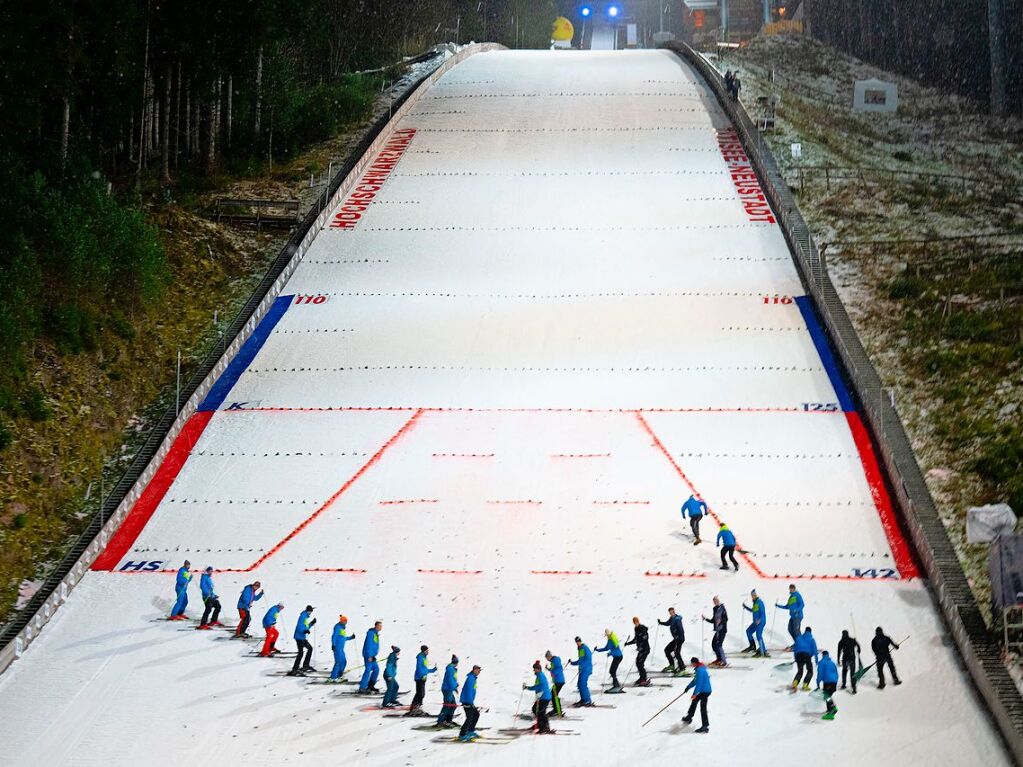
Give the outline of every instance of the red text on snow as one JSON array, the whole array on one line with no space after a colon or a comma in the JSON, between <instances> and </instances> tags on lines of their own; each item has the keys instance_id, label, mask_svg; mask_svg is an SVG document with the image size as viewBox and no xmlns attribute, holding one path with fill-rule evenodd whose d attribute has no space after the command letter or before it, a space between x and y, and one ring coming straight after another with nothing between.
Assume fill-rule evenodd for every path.
<instances>
[{"instance_id":1,"label":"red text on snow","mask_svg":"<svg viewBox=\"0 0 1023 767\"><path fill-rule=\"evenodd\" d=\"M716 130L717 140L722 156L726 163L730 176L750 221L758 222L775 223L775 218L760 186L757 177L734 128Z\"/></svg>"},{"instance_id":2,"label":"red text on snow","mask_svg":"<svg viewBox=\"0 0 1023 767\"><path fill-rule=\"evenodd\" d=\"M356 228L368 206L374 199L410 144L416 132L415 128L406 128L395 131L355 186L342 205L330 224L331 228L350 230Z\"/></svg>"}]
</instances>

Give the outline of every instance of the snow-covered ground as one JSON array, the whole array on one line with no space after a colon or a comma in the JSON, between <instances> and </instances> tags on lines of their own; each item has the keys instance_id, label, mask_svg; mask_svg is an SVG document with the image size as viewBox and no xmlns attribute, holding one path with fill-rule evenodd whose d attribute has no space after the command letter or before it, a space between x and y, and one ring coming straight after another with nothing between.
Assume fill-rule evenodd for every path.
<instances>
[{"instance_id":1,"label":"snow-covered ground","mask_svg":"<svg viewBox=\"0 0 1023 767\"><path fill-rule=\"evenodd\" d=\"M178 452L187 459L139 535L121 535L37 640L0 679L3 765L331 764L356 758L375 765L471 763L564 765L728 761L786 766L807 758L841 765L1004 764L1006 756L951 646L925 585L914 578L897 530L885 529L886 506L869 456L794 298L803 292L779 230L745 212L715 138L726 119L691 72L668 52L497 52L475 55L445 74L397 127L416 132L354 229L324 228L285 290L276 327L214 412L197 413ZM285 601L281 644L287 648L299 609L316 605L315 665L328 666L330 629L341 611L361 638L376 618L384 621L382 645L401 645L400 687L410 689L414 655L424 642L440 667L457 652L462 676L480 663L481 728L515 727L530 666L548 649L569 660L577 633L595 648L607 626L627 637L633 614L650 626L655 669L667 638L655 621L678 607L688 632L684 655L712 656L700 616L718 594L731 615L727 652L745 647L742 601L756 587L770 605L797 581L819 644L834 651L841 629L857 627L865 649L876 624L906 642L895 658L905 684L877 691L872 674L855 697L840 692L838 720L821 722L822 702L786 692L784 616L769 631L770 662L733 658L736 669L714 672L709 736L678 725L686 697L644 728L642 723L683 691L681 679L614 697L599 694L603 658L595 663L595 698L616 708L575 711L555 727L576 737L520 737L499 745L442 745L411 726L426 721L389 718L346 691L277 675L289 662L249 657L254 646L164 620L174 592L171 573L124 570L142 563L169 570L188 557L197 569L210 564L229 619L241 585L260 579L266 590L254 627L270 602ZM748 551L739 574L719 570L710 519L698 548L684 535L677 507L695 487ZM439 708L439 679L431 677L426 709ZM199 614L195 588L188 614Z\"/></svg>"}]
</instances>

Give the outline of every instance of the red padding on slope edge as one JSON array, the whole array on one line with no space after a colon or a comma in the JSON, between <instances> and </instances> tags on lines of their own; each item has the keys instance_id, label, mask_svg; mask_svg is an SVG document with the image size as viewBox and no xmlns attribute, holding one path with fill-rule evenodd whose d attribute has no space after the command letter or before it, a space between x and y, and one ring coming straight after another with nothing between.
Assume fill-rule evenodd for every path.
<instances>
[{"instance_id":1,"label":"red padding on slope edge","mask_svg":"<svg viewBox=\"0 0 1023 767\"><path fill-rule=\"evenodd\" d=\"M919 573L911 550L899 527L883 478L870 437L858 412L845 412L846 418L861 460L866 478L897 568L902 578L911 578L918 577Z\"/></svg>"},{"instance_id":2,"label":"red padding on slope edge","mask_svg":"<svg viewBox=\"0 0 1023 767\"><path fill-rule=\"evenodd\" d=\"M180 431L153 477L104 550L91 565L93 571L112 571L135 542L165 496L213 416L214 411L201 411L193 414Z\"/></svg>"}]
</instances>

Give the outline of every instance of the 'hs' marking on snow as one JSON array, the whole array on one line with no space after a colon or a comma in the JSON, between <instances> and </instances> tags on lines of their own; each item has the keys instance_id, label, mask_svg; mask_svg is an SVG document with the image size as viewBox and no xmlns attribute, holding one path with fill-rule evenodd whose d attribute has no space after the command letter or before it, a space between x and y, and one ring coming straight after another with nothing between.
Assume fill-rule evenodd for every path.
<instances>
[{"instance_id":1,"label":"'hs' marking on snow","mask_svg":"<svg viewBox=\"0 0 1023 767\"><path fill-rule=\"evenodd\" d=\"M395 131L349 195L330 224L331 228L346 230L354 230L368 206L373 201L391 173L398 163L410 144L416 132L415 128L406 128Z\"/></svg>"},{"instance_id":2,"label":"'hs' marking on snow","mask_svg":"<svg viewBox=\"0 0 1023 767\"><path fill-rule=\"evenodd\" d=\"M750 221L757 222L775 223L774 216L759 184L755 173L734 128L716 130L717 140L722 156L726 163L731 177Z\"/></svg>"}]
</instances>

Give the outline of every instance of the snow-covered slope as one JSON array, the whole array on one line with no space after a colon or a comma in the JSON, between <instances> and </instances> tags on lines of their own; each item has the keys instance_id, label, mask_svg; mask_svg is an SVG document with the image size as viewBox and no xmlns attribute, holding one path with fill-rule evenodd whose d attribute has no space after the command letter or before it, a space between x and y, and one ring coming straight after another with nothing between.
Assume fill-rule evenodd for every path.
<instances>
[{"instance_id":1,"label":"snow-covered slope","mask_svg":"<svg viewBox=\"0 0 1023 767\"><path fill-rule=\"evenodd\" d=\"M394 142L316 240L251 344L189 425L123 529L42 635L0 680L2 765L247 764L333 764L357 758L376 765L466 763L562 765L730 761L788 766L793 762L989 765L1007 763L1003 750L964 673L893 519L869 443L817 327L778 227L766 220L720 110L685 65L667 52L497 52L474 55L439 79L398 126ZM576 711L555 726L575 737L523 736L501 745L435 743L434 737L338 689L278 675L289 661L251 658L252 645L163 620L173 598L173 571L183 559L217 568L216 585L231 623L239 588L258 579L266 590L254 627L270 602L285 601L282 646L306 603L316 606L315 664L328 666L330 629L341 611L361 637L376 619L384 620L383 644L401 646L400 687L410 689L414 655L425 642L440 665L457 652L463 677L478 662L482 728L520 727L521 685L544 650L574 658L574 635L598 647L605 627L627 636L634 614L650 626L655 645L649 666L661 668L666 634L655 623L674 605L686 620L685 656L713 657L700 617L718 594L732 617L726 646L736 668L712 673L711 733L704 737L678 725L688 695L644 728L643 722L683 691L681 680L612 697L599 694L604 660L596 662L595 698L616 708ZM770 606L792 581L800 587L818 643L833 652L842 628L857 628L865 650L875 625L907 643L895 656L904 684L880 692L869 674L856 697L840 692L838 720L822 723L823 703L804 693L789 695L784 615L770 625L771 661L743 660L743 599L756 587ZM704 521L704 544L693 547L677 508L695 489L747 550L738 573L719 571L712 518ZM440 683L431 677L426 709L438 710ZM198 616L199 590L192 588L189 615Z\"/></svg>"}]
</instances>

